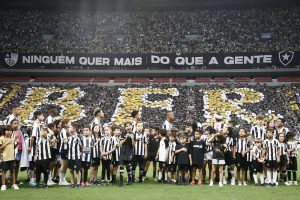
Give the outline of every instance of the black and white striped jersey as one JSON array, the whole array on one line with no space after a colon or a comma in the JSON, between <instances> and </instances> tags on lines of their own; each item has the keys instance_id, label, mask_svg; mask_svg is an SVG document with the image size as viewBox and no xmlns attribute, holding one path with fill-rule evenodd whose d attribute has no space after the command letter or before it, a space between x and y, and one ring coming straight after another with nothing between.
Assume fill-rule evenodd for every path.
<instances>
[{"instance_id":1,"label":"black and white striped jersey","mask_svg":"<svg viewBox=\"0 0 300 200\"><path fill-rule=\"evenodd\" d=\"M92 149L94 145L94 141L92 137L87 137L83 136L82 139L82 159L80 160L87 162L91 162L92 153Z\"/></svg>"},{"instance_id":2,"label":"black and white striped jersey","mask_svg":"<svg viewBox=\"0 0 300 200\"><path fill-rule=\"evenodd\" d=\"M93 129L93 127L97 125L99 125L100 133L101 137L102 137L104 133L103 128L102 122L97 118L94 118L90 125L92 131Z\"/></svg>"},{"instance_id":3,"label":"black and white striped jersey","mask_svg":"<svg viewBox=\"0 0 300 200\"><path fill-rule=\"evenodd\" d=\"M12 114L11 114L7 116L4 121L3 120L4 125L10 125L11 121L15 119L19 121L20 123L20 117L18 117Z\"/></svg>"},{"instance_id":4,"label":"black and white striped jersey","mask_svg":"<svg viewBox=\"0 0 300 200\"><path fill-rule=\"evenodd\" d=\"M260 159L262 159L263 155L263 149L261 148L256 147L258 146L253 146L252 150L250 151L254 154L256 155L254 157L253 155L253 160L257 160L256 156Z\"/></svg>"},{"instance_id":5,"label":"black and white striped jersey","mask_svg":"<svg viewBox=\"0 0 300 200\"><path fill-rule=\"evenodd\" d=\"M141 133L135 132L134 136L134 140L135 144L134 153L133 155L144 156L146 152L145 151L147 140L147 138L144 133Z\"/></svg>"},{"instance_id":6,"label":"black and white striped jersey","mask_svg":"<svg viewBox=\"0 0 300 200\"><path fill-rule=\"evenodd\" d=\"M282 127L282 128L275 129L274 134L274 139L275 137L276 139L279 134L284 133L285 136L289 131L290 130L286 127Z\"/></svg>"},{"instance_id":7,"label":"black and white striped jersey","mask_svg":"<svg viewBox=\"0 0 300 200\"><path fill-rule=\"evenodd\" d=\"M115 161L119 162L120 160L120 154L121 148L116 146L120 143L120 138L118 137L113 136L112 139L113 144L112 142L113 149L114 147L116 148L114 152L113 153L113 161Z\"/></svg>"},{"instance_id":8,"label":"black and white striped jersey","mask_svg":"<svg viewBox=\"0 0 300 200\"><path fill-rule=\"evenodd\" d=\"M207 153L212 151L213 150L212 147L211 143L209 143L207 142L208 138L206 135L203 135L203 137L201 139L205 141L206 145L205 153L206 152Z\"/></svg>"},{"instance_id":9,"label":"black and white striped jersey","mask_svg":"<svg viewBox=\"0 0 300 200\"><path fill-rule=\"evenodd\" d=\"M75 136L70 136L68 139L68 159L71 160L77 160L77 159L81 160L81 152L82 144L80 139L77 135Z\"/></svg>"},{"instance_id":10,"label":"black and white striped jersey","mask_svg":"<svg viewBox=\"0 0 300 200\"><path fill-rule=\"evenodd\" d=\"M36 160L46 160L51 158L50 143L50 138L48 137L40 137L40 138L37 142L37 149L36 156Z\"/></svg>"},{"instance_id":11,"label":"black and white striped jersey","mask_svg":"<svg viewBox=\"0 0 300 200\"><path fill-rule=\"evenodd\" d=\"M213 127L215 130L223 132L224 127L225 129L225 124L221 122L216 122L213 126Z\"/></svg>"},{"instance_id":12,"label":"black and white striped jersey","mask_svg":"<svg viewBox=\"0 0 300 200\"><path fill-rule=\"evenodd\" d=\"M101 148L103 153L111 151L113 148L112 143L113 145L113 142L112 137L108 137L104 136L106 137L101 138L100 142L101 144ZM107 157L107 160L112 160L112 155L111 153L105 157Z\"/></svg>"},{"instance_id":13,"label":"black and white striped jersey","mask_svg":"<svg viewBox=\"0 0 300 200\"><path fill-rule=\"evenodd\" d=\"M266 130L265 126L259 127L261 126L256 125L254 126L252 126L251 129L250 133L254 140L255 139L260 139L264 141L266 138Z\"/></svg>"},{"instance_id":14,"label":"black and white striped jersey","mask_svg":"<svg viewBox=\"0 0 300 200\"><path fill-rule=\"evenodd\" d=\"M266 152L266 160L272 161L276 161L277 160L277 156L278 152L280 149L280 145L278 140L276 139L271 139L273 140L266 139L263 144L263 146Z\"/></svg>"},{"instance_id":15,"label":"black and white striped jersey","mask_svg":"<svg viewBox=\"0 0 300 200\"><path fill-rule=\"evenodd\" d=\"M297 157L298 153L298 148L297 141L289 141L288 143L287 141L288 149L291 150L290 153L290 155L288 156L293 157Z\"/></svg>"},{"instance_id":16,"label":"black and white striped jersey","mask_svg":"<svg viewBox=\"0 0 300 200\"><path fill-rule=\"evenodd\" d=\"M100 141L100 137L95 137L93 134L92 137L95 143L93 147L92 148L92 158L100 158L100 148L101 144Z\"/></svg>"},{"instance_id":17,"label":"black and white striped jersey","mask_svg":"<svg viewBox=\"0 0 300 200\"><path fill-rule=\"evenodd\" d=\"M279 141L280 149L280 155L283 156L281 155L286 156L287 154L288 147L286 143L280 143Z\"/></svg>"},{"instance_id":18,"label":"black and white striped jersey","mask_svg":"<svg viewBox=\"0 0 300 200\"><path fill-rule=\"evenodd\" d=\"M227 151L232 151L232 150L235 145L234 139L231 137L226 137L226 139Z\"/></svg>"},{"instance_id":19,"label":"black and white striped jersey","mask_svg":"<svg viewBox=\"0 0 300 200\"><path fill-rule=\"evenodd\" d=\"M176 145L176 142L169 142L168 150L167 155L167 164L174 164L175 162L175 156L173 158L173 155L175 155Z\"/></svg>"},{"instance_id":20,"label":"black and white striped jersey","mask_svg":"<svg viewBox=\"0 0 300 200\"><path fill-rule=\"evenodd\" d=\"M173 125L173 124L166 120L165 120L162 126L162 129L164 129L168 131L170 131L172 129Z\"/></svg>"},{"instance_id":21,"label":"black and white striped jersey","mask_svg":"<svg viewBox=\"0 0 300 200\"><path fill-rule=\"evenodd\" d=\"M62 128L62 129L59 135L60 145L59 153L60 152L69 150L68 149L68 143L64 143L64 140L67 140L69 136L69 134L65 128Z\"/></svg>"},{"instance_id":22,"label":"black and white striped jersey","mask_svg":"<svg viewBox=\"0 0 300 200\"><path fill-rule=\"evenodd\" d=\"M247 139L245 138L238 138L236 144L236 152L239 153L245 152L247 149L248 147L249 149L250 145Z\"/></svg>"},{"instance_id":23,"label":"black and white striped jersey","mask_svg":"<svg viewBox=\"0 0 300 200\"><path fill-rule=\"evenodd\" d=\"M55 118L49 115L46 119L45 122L46 125L53 123L55 120Z\"/></svg>"}]
</instances>

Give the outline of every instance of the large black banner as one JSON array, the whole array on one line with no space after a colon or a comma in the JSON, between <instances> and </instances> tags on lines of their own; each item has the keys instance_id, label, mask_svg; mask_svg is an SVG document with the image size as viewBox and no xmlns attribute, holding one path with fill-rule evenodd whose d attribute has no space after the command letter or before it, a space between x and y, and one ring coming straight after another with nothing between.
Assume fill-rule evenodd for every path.
<instances>
[{"instance_id":1,"label":"large black banner","mask_svg":"<svg viewBox=\"0 0 300 200\"><path fill-rule=\"evenodd\" d=\"M283 51L279 52L265 52L243 53L203 53L173 54L60 54L56 53L50 54L26 53L2 53L0 63L1 67L12 68L42 67L53 68L57 68L71 66L77 66L97 68L102 69L106 68L108 69L114 67L128 67L134 69L138 69L144 67L152 68L163 67L179 67L194 66L212 68L247 68L273 66L283 66L292 67L300 64L300 51Z\"/></svg>"}]
</instances>

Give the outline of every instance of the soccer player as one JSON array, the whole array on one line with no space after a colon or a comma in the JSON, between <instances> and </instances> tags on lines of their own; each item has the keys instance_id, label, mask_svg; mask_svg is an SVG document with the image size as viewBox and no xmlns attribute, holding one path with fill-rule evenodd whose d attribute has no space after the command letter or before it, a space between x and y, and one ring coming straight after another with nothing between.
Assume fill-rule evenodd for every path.
<instances>
[{"instance_id":1,"label":"soccer player","mask_svg":"<svg viewBox=\"0 0 300 200\"><path fill-rule=\"evenodd\" d=\"M286 169L288 162L289 164L288 147L286 142L286 138L284 133L280 133L278 136L278 139L280 147L280 167L279 165L280 174L283 180L285 185L288 186L290 185L287 180L287 173Z\"/></svg>"},{"instance_id":2,"label":"soccer player","mask_svg":"<svg viewBox=\"0 0 300 200\"><path fill-rule=\"evenodd\" d=\"M36 187L38 188L40 187L39 183L40 184L41 173L45 174L44 175L44 187L47 188L48 186L48 181L50 170L50 162L51 156L50 143L50 139L48 136L48 128L45 126L43 126L40 130L40 136L38 141L37 142L36 147L37 145L36 156L37 154L36 159Z\"/></svg>"},{"instance_id":3,"label":"soccer player","mask_svg":"<svg viewBox=\"0 0 300 200\"><path fill-rule=\"evenodd\" d=\"M69 132L71 136L69 136L67 141L68 147L68 167L70 170L71 186L69 187L74 188L78 188L82 185L80 184L81 178L81 156L82 150L81 152L82 146L82 144L80 138L79 138L77 133L78 129L78 125L74 123L71 123L68 129ZM77 183L75 186L75 176L74 172L78 173L77 174Z\"/></svg>"},{"instance_id":4,"label":"soccer player","mask_svg":"<svg viewBox=\"0 0 300 200\"><path fill-rule=\"evenodd\" d=\"M47 125L54 122L56 120L55 118L59 113L56 107L55 106L51 106L50 108L49 106L48 112L48 116L45 121L46 126Z\"/></svg>"},{"instance_id":5,"label":"soccer player","mask_svg":"<svg viewBox=\"0 0 300 200\"><path fill-rule=\"evenodd\" d=\"M102 138L101 139L100 144L101 144L100 148L102 167L102 184L109 185L111 184L111 172L110 168L112 157L113 146L112 145L113 141L111 135L111 127L107 125L105 125L104 128L104 132L105 136ZM105 178L105 174L106 176L106 181Z\"/></svg>"},{"instance_id":6,"label":"soccer player","mask_svg":"<svg viewBox=\"0 0 300 200\"><path fill-rule=\"evenodd\" d=\"M136 110L134 110L133 112L132 110L131 117L133 118L132 127L132 131L134 134L137 130L137 123L141 121L141 115L140 111Z\"/></svg>"},{"instance_id":7,"label":"soccer player","mask_svg":"<svg viewBox=\"0 0 300 200\"><path fill-rule=\"evenodd\" d=\"M68 145L69 147L68 140L69 136L70 138L70 134L68 131L71 124L70 120L69 120L66 119L62 121L62 128L59 135L60 146L59 150L61 158L61 166L59 174L59 185L71 185L67 182L66 178L66 175L68 163Z\"/></svg>"},{"instance_id":8,"label":"soccer player","mask_svg":"<svg viewBox=\"0 0 300 200\"><path fill-rule=\"evenodd\" d=\"M277 139L274 139L273 132L269 130L267 130L267 138L264 142L263 145L264 151L264 155L266 159L267 176L268 182L268 187L272 187L270 186L276 187L277 177L278 164L280 160L280 147L279 143Z\"/></svg>"},{"instance_id":9,"label":"soccer player","mask_svg":"<svg viewBox=\"0 0 300 200\"><path fill-rule=\"evenodd\" d=\"M206 149L204 157L204 163L202 171L203 175L203 178L202 183L205 183L206 175L206 168L208 165L209 173L209 180L211 180L212 172L212 159L213 153L211 144L206 141L211 138L214 133L215 135L216 131L213 127L209 126L205 128L205 134L203 138L206 142Z\"/></svg>"},{"instance_id":10,"label":"soccer player","mask_svg":"<svg viewBox=\"0 0 300 200\"><path fill-rule=\"evenodd\" d=\"M52 173L56 166L56 162L57 154L59 154L57 146L58 142L57 133L57 126L53 123L51 123L47 125L48 129L51 129L46 131L48 131L48 135L50 142L50 149L51 153L49 174L48 181L47 185L49 186L53 185L57 184L56 183L52 181Z\"/></svg>"},{"instance_id":11,"label":"soccer player","mask_svg":"<svg viewBox=\"0 0 300 200\"><path fill-rule=\"evenodd\" d=\"M264 125L265 122L264 117L263 115L257 115L256 120L256 125L251 127L250 135L251 135L253 139L261 139L263 142L266 138L266 127Z\"/></svg>"},{"instance_id":12,"label":"soccer player","mask_svg":"<svg viewBox=\"0 0 300 200\"><path fill-rule=\"evenodd\" d=\"M90 125L90 127L91 131L93 127L97 125L98 125L100 129L100 133L101 137L104 136L103 130L103 126L102 121L104 117L104 114L101 108L96 108L94 111L94 118Z\"/></svg>"},{"instance_id":13,"label":"soccer player","mask_svg":"<svg viewBox=\"0 0 300 200\"><path fill-rule=\"evenodd\" d=\"M156 156L159 146L160 138L159 140L158 132L159 128L157 127L153 129L152 128L152 132L148 137L148 154L147 161L144 168L144 176L146 177L147 172L149 168L151 161L153 165L153 178L157 177L156 176Z\"/></svg>"},{"instance_id":14,"label":"soccer player","mask_svg":"<svg viewBox=\"0 0 300 200\"><path fill-rule=\"evenodd\" d=\"M100 135L100 127L99 125L95 125L92 129L92 137L95 143L93 147L92 148L92 158L91 167L90 182L93 184L97 184L97 179L98 169L100 165L100 145L101 147L100 140L101 140Z\"/></svg>"},{"instance_id":15,"label":"soccer player","mask_svg":"<svg viewBox=\"0 0 300 200\"><path fill-rule=\"evenodd\" d=\"M91 164L92 156L92 149L94 146L95 141L94 140L91 136L91 134L89 126L85 126L83 129L83 135L81 143L82 143L82 147L81 166L82 168L81 175L83 175L83 178L81 178L83 184L81 184L85 187L89 185L87 182L88 172L89 169Z\"/></svg>"},{"instance_id":16,"label":"soccer player","mask_svg":"<svg viewBox=\"0 0 300 200\"><path fill-rule=\"evenodd\" d=\"M170 178L168 182L171 183L176 183L176 160L175 155L176 145L176 132L175 134L174 132L169 135L169 143L167 157L167 161L168 177Z\"/></svg>"},{"instance_id":17,"label":"soccer player","mask_svg":"<svg viewBox=\"0 0 300 200\"><path fill-rule=\"evenodd\" d=\"M258 180L257 176L258 172L260 174L260 178L261 186L265 185L264 184L264 178L263 167L264 159L263 155L262 140L259 138L258 138L254 140L255 144L253 147L251 151L253 158L253 177L255 185L258 185Z\"/></svg>"},{"instance_id":18,"label":"soccer player","mask_svg":"<svg viewBox=\"0 0 300 200\"><path fill-rule=\"evenodd\" d=\"M298 185L297 178L297 164L298 146L298 142L295 138L295 134L289 131L286 137L288 142L287 141L288 146L289 158L289 162L290 160L287 170L288 168L288 176L289 184L292 185ZM292 176L293 174L293 178L292 180Z\"/></svg>"},{"instance_id":19,"label":"soccer player","mask_svg":"<svg viewBox=\"0 0 300 200\"><path fill-rule=\"evenodd\" d=\"M125 130L122 134L121 136L120 143L121 147L120 156L120 181L119 185L123 187L124 171L125 166L127 171L128 177L128 185L131 185L132 183L132 162L133 152L135 144L134 139L134 135L132 132L132 123L128 121L127 120L124 124Z\"/></svg>"},{"instance_id":20,"label":"soccer player","mask_svg":"<svg viewBox=\"0 0 300 200\"><path fill-rule=\"evenodd\" d=\"M234 165L234 161L233 156L235 144L235 139L231 136L233 135L233 131L231 127L228 126L223 129L223 132L225 139L227 147L224 152L225 160L225 164L223 169L224 173L223 178L223 184L226 185L227 183L225 176L225 165L227 165L228 177L228 181L231 181L231 185L235 185Z\"/></svg>"},{"instance_id":21,"label":"soccer player","mask_svg":"<svg viewBox=\"0 0 300 200\"><path fill-rule=\"evenodd\" d=\"M243 186L247 186L246 179L246 172L248 167L247 164L247 158L246 154L250 151L250 147L249 143L247 139L247 134L246 129L242 128L240 128L239 133L239 137L236 143L236 146L234 152L234 159L236 158L237 169L237 173L238 185L240 186L245 185ZM241 180L240 173L242 170L242 178Z\"/></svg>"},{"instance_id":22,"label":"soccer player","mask_svg":"<svg viewBox=\"0 0 300 200\"><path fill-rule=\"evenodd\" d=\"M167 155L168 141L166 137L167 135L167 130L163 129L160 129L159 131L159 135L160 139L159 146L157 153L156 160L158 160L159 164L158 178L158 182L161 183L161 182L166 183L167 183L167 170L166 165Z\"/></svg>"},{"instance_id":23,"label":"soccer player","mask_svg":"<svg viewBox=\"0 0 300 200\"><path fill-rule=\"evenodd\" d=\"M30 180L29 184L32 186L36 186L35 175L35 168L36 150L37 146L36 145L37 141L39 141L40 137L40 129L42 125L44 118L43 112L38 110L39 111L35 111L33 115L35 120L32 128L32 132L30 140L29 152L30 170L29 175L30 173Z\"/></svg>"},{"instance_id":24,"label":"soccer player","mask_svg":"<svg viewBox=\"0 0 300 200\"><path fill-rule=\"evenodd\" d=\"M189 157L190 153L190 149L187 143L186 144L187 139L185 135L183 134L179 136L180 140L178 145L176 145L176 148L175 153L177 158L178 172L179 177L178 178L178 185L182 185L183 183L183 178L185 178L185 185L189 185L189 177L188 170L189 172L189 167L191 164L190 158Z\"/></svg>"},{"instance_id":25,"label":"soccer player","mask_svg":"<svg viewBox=\"0 0 300 200\"><path fill-rule=\"evenodd\" d=\"M190 184L191 186L195 185L195 180L197 169L199 173L198 185L198 186L202 186L202 179L203 181L202 173L202 169L204 161L204 156L206 148L206 143L205 141L201 139L201 137L203 134L203 130L199 129L196 129L195 134L195 140L190 143L190 157L192 165L191 183Z\"/></svg>"},{"instance_id":26,"label":"soccer player","mask_svg":"<svg viewBox=\"0 0 300 200\"><path fill-rule=\"evenodd\" d=\"M20 107L18 106L14 106L12 109L12 113L6 117L4 121L4 125L10 125L12 120L15 119L19 121L19 123L21 119L20 118L21 112L22 112Z\"/></svg>"},{"instance_id":27,"label":"soccer player","mask_svg":"<svg viewBox=\"0 0 300 200\"><path fill-rule=\"evenodd\" d=\"M137 125L136 131L134 134L134 141L135 143L133 157L133 180L131 181L135 182L135 170L138 164L139 166L139 182L141 183L144 181L142 180L143 174L143 160L148 157L147 156L148 151L147 150L147 138L145 134L143 132L143 123L138 121L136 127Z\"/></svg>"},{"instance_id":28,"label":"soccer player","mask_svg":"<svg viewBox=\"0 0 300 200\"><path fill-rule=\"evenodd\" d=\"M167 131L169 134L173 126L173 124L172 124L174 120L174 113L171 111L167 111L166 118L166 119L163 124L162 127L162 129L168 130Z\"/></svg>"},{"instance_id":29,"label":"soccer player","mask_svg":"<svg viewBox=\"0 0 300 200\"><path fill-rule=\"evenodd\" d=\"M112 156L113 173L112 176L112 183L116 183L116 177L120 163L120 152L121 148L120 146L121 128L119 126L115 125L113 126L112 127L113 136L112 139L112 147L113 145L112 153L113 151Z\"/></svg>"},{"instance_id":30,"label":"soccer player","mask_svg":"<svg viewBox=\"0 0 300 200\"><path fill-rule=\"evenodd\" d=\"M284 127L285 121L285 119L281 116L276 120L275 127L276 127L275 131L274 138L277 138L280 133L284 133L286 135L289 131L290 130L286 127Z\"/></svg>"}]
</instances>

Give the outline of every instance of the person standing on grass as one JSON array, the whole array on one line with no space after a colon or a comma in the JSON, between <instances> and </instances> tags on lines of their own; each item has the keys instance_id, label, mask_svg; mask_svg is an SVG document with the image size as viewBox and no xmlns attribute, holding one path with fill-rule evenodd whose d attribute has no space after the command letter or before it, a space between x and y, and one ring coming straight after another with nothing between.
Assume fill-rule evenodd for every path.
<instances>
[{"instance_id":1,"label":"person standing on grass","mask_svg":"<svg viewBox=\"0 0 300 200\"><path fill-rule=\"evenodd\" d=\"M176 147L175 153L177 158L178 172L178 185L182 185L183 183L183 177L185 180L185 185L189 185L189 166L191 165L191 161L189 156L190 154L190 149L188 144L187 143L187 138L185 134L181 134L179 138L179 143Z\"/></svg>"},{"instance_id":2,"label":"person standing on grass","mask_svg":"<svg viewBox=\"0 0 300 200\"><path fill-rule=\"evenodd\" d=\"M95 143L92 137L91 138L91 134L89 126L85 126L83 129L83 133L82 140L81 142L83 147L82 150L82 157L81 162L82 170L81 172L82 176L81 180L82 184L83 187L89 186L88 182L87 181L88 175L88 171L90 167L92 158L92 148L94 147L94 143Z\"/></svg>"},{"instance_id":3,"label":"person standing on grass","mask_svg":"<svg viewBox=\"0 0 300 200\"><path fill-rule=\"evenodd\" d=\"M36 188L40 188L41 173L45 174L44 175L44 187L47 188L48 188L48 181L50 170L50 162L51 156L50 143L50 139L48 136L48 128L45 126L43 126L40 131L40 137L36 144L37 148L36 153Z\"/></svg>"},{"instance_id":4,"label":"person standing on grass","mask_svg":"<svg viewBox=\"0 0 300 200\"><path fill-rule=\"evenodd\" d=\"M191 153L190 159L191 157L192 168L191 181L190 185L192 186L195 185L195 181L196 175L197 169L199 173L198 185L198 186L202 186L202 179L203 181L202 174L202 169L204 161L204 156L206 147L206 143L205 141L201 139L201 137L203 134L203 130L197 129L195 131L195 140L190 143L190 148L191 150L190 155Z\"/></svg>"},{"instance_id":5,"label":"person standing on grass","mask_svg":"<svg viewBox=\"0 0 300 200\"><path fill-rule=\"evenodd\" d=\"M71 123L70 120L66 119L62 121L62 128L59 135L60 145L59 151L60 153L60 160L61 166L59 172L59 185L71 185L67 182L66 178L66 176L68 161L68 139L70 135L70 134L68 131Z\"/></svg>"},{"instance_id":6,"label":"person standing on grass","mask_svg":"<svg viewBox=\"0 0 300 200\"><path fill-rule=\"evenodd\" d=\"M81 161L82 145L81 141L77 134L78 128L77 124L73 123L69 126L69 132L71 135L72 136L68 137L68 168L70 169L71 187L72 188L78 188L82 185L80 185L81 177ZM74 172L78 173L77 174L77 183L75 186L75 179Z\"/></svg>"},{"instance_id":7,"label":"person standing on grass","mask_svg":"<svg viewBox=\"0 0 300 200\"><path fill-rule=\"evenodd\" d=\"M126 167L127 174L128 178L128 185L131 185L133 181L132 180L132 160L135 143L134 140L134 135L132 132L132 123L128 121L127 120L124 124L125 129L121 136L120 141L121 150L120 153L120 181L119 186L123 186L124 178L124 168Z\"/></svg>"},{"instance_id":8,"label":"person standing on grass","mask_svg":"<svg viewBox=\"0 0 300 200\"><path fill-rule=\"evenodd\" d=\"M5 126L3 131L4 135L0 137L0 149L2 152L2 156L3 156L1 164L2 170L2 182L1 191L5 191L7 189L6 182L6 174L9 169L11 176L12 189L18 190L19 188L15 181L15 163L14 148L16 140L16 138L12 135L13 131L13 129L10 125L6 125L8 126Z\"/></svg>"},{"instance_id":9,"label":"person standing on grass","mask_svg":"<svg viewBox=\"0 0 300 200\"><path fill-rule=\"evenodd\" d=\"M267 130L267 138L264 142L263 145L264 151L264 155L266 159L267 176L268 182L268 187L276 187L277 179L277 172L280 160L280 145L278 140L276 139L274 139L273 133L271 130Z\"/></svg>"},{"instance_id":10,"label":"person standing on grass","mask_svg":"<svg viewBox=\"0 0 300 200\"><path fill-rule=\"evenodd\" d=\"M117 183L116 178L118 170L120 163L120 154L121 146L120 142L121 132L121 128L119 126L115 125L113 126L112 127L113 136L112 139L113 143L112 144L113 150L112 148L113 153L112 158L113 171L112 176L112 182L113 184Z\"/></svg>"}]
</instances>

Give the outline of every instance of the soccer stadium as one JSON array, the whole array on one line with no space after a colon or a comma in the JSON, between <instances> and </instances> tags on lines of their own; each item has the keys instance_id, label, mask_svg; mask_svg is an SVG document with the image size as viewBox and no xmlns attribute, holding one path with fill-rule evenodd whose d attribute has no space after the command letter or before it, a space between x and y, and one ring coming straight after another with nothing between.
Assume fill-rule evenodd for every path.
<instances>
[{"instance_id":1,"label":"soccer stadium","mask_svg":"<svg viewBox=\"0 0 300 200\"><path fill-rule=\"evenodd\" d=\"M160 199L241 199L245 198L262 199L299 199L300 194L298 170L300 141L300 2L295 0L84 0L1 0L0 6L0 155L1 199Z\"/></svg>"}]
</instances>

